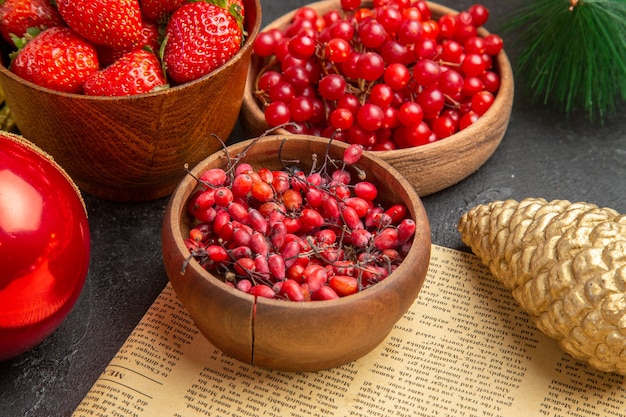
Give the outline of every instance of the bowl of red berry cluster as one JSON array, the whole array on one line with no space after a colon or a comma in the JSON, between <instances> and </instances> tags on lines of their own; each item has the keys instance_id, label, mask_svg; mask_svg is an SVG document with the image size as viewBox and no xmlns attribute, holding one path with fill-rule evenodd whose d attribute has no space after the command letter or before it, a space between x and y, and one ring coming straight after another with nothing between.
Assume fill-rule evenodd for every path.
<instances>
[{"instance_id":1,"label":"bowl of red berry cluster","mask_svg":"<svg viewBox=\"0 0 626 417\"><path fill-rule=\"evenodd\" d=\"M391 166L360 147L324 138L300 135L269 135L234 144L212 155L193 168L172 194L164 216L162 235L163 259L169 279L180 300L194 319L199 329L213 345L240 361L267 369L290 371L311 371L332 368L352 361L368 353L384 340L395 324L414 302L424 282L430 259L430 227L421 200L411 185Z\"/></svg>"},{"instance_id":2,"label":"bowl of red berry cluster","mask_svg":"<svg viewBox=\"0 0 626 417\"><path fill-rule=\"evenodd\" d=\"M377 0L326 0L307 5L282 16L262 29L256 39L242 107L242 119L245 128L252 136L271 129L278 133L292 133L331 137L353 144L359 144L393 166L409 180L421 196L436 192L460 181L473 173L489 159L503 138L510 118L514 91L512 68L504 51L502 38L484 29L490 10L478 4L459 12L427 1Z\"/></svg>"},{"instance_id":3,"label":"bowl of red berry cluster","mask_svg":"<svg viewBox=\"0 0 626 417\"><path fill-rule=\"evenodd\" d=\"M208 2L138 0L108 1L57 1L54 6L44 0L42 7L32 8L33 15L26 19L15 12L21 1L7 0L0 7L0 30L3 54L0 69L0 85L20 133L54 157L83 191L101 198L123 201L151 200L169 195L186 173L184 167L186 163L194 165L221 147L215 136L226 140L237 122L254 39L260 28L261 12L259 0L229 0L224 8ZM25 34L17 38L8 34ZM28 26L19 25L26 20Z\"/></svg>"}]
</instances>

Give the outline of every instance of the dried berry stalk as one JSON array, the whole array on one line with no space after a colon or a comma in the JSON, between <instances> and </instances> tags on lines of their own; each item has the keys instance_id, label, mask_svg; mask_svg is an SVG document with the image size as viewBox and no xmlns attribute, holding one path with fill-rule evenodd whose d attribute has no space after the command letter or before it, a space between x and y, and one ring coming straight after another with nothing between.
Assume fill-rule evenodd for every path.
<instances>
[{"instance_id":1,"label":"dried berry stalk","mask_svg":"<svg viewBox=\"0 0 626 417\"><path fill-rule=\"evenodd\" d=\"M609 208L601 208L588 202L573 203L563 200L548 201L532 198L518 202L513 200L497 201L474 207L462 216L458 226L462 239L490 270L495 277L511 290L514 298L531 317L538 328L547 335L556 339L563 350L575 358L586 362L598 370L626 374L626 215Z\"/></svg>"}]
</instances>

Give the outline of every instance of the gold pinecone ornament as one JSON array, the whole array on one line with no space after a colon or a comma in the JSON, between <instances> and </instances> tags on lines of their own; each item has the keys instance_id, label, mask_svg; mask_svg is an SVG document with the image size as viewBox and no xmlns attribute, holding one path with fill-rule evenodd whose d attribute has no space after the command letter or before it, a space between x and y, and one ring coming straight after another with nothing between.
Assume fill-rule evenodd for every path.
<instances>
[{"instance_id":1,"label":"gold pinecone ornament","mask_svg":"<svg viewBox=\"0 0 626 417\"><path fill-rule=\"evenodd\" d=\"M626 374L626 215L585 202L574 203L563 200L548 201L537 198L529 198L519 202L514 200L498 201L474 207L461 216L458 227L462 239L502 284L512 292L513 297L530 316L540 331L557 340L562 349L576 359L586 362L598 370Z\"/></svg>"}]
</instances>

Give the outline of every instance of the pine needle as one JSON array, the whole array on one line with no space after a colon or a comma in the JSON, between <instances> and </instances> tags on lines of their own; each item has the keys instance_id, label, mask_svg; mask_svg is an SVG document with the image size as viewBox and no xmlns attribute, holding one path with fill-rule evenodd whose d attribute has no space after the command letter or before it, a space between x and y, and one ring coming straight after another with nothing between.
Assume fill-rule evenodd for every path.
<instances>
[{"instance_id":1,"label":"pine needle","mask_svg":"<svg viewBox=\"0 0 626 417\"><path fill-rule=\"evenodd\" d=\"M584 110L591 121L597 118L603 121L610 113L614 113L618 102L626 100L626 0L524 0L503 29L504 33L516 32L518 44L521 48L517 66L517 78L524 88L528 90L533 101L556 105L569 116L575 110Z\"/></svg>"}]
</instances>

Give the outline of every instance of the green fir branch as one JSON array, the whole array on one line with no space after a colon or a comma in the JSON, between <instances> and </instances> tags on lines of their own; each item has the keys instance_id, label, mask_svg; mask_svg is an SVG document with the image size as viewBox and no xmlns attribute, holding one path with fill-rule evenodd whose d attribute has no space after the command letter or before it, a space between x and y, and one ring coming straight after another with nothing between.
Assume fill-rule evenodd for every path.
<instances>
[{"instance_id":1,"label":"green fir branch","mask_svg":"<svg viewBox=\"0 0 626 417\"><path fill-rule=\"evenodd\" d=\"M503 33L516 33L520 51L515 76L529 93L533 101L556 105L569 116L573 111L583 109L591 120L597 118L603 121L609 114L615 112L618 102L626 100L626 0L524 0L503 28Z\"/></svg>"}]
</instances>

